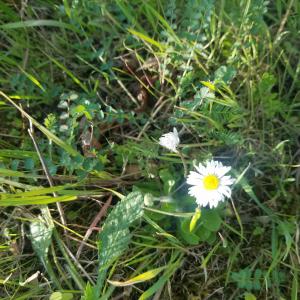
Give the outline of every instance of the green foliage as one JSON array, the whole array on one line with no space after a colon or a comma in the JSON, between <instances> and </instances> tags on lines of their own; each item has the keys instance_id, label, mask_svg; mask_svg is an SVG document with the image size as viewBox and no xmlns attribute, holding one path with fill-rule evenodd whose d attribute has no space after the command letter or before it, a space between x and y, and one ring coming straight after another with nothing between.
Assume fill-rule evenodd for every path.
<instances>
[{"instance_id":1,"label":"green foliage","mask_svg":"<svg viewBox=\"0 0 300 300\"><path fill-rule=\"evenodd\" d=\"M278 98L278 94L276 92L272 92L276 84L276 80L275 76L269 73L264 73L255 91L254 97L257 97L261 102L263 110L263 111L268 119L272 118L278 113L283 112L285 107L281 100Z\"/></svg>"},{"instance_id":2,"label":"green foliage","mask_svg":"<svg viewBox=\"0 0 300 300\"><path fill-rule=\"evenodd\" d=\"M195 94L193 98L193 100L188 101L186 100L181 102L181 107L185 110L179 109L176 110L174 116L176 118L180 118L184 117L184 115L194 111L200 110L204 102L207 101L213 100L215 97L214 93L211 91L206 87L201 87ZM188 86L190 83L189 81Z\"/></svg>"},{"instance_id":3,"label":"green foliage","mask_svg":"<svg viewBox=\"0 0 300 300\"><path fill-rule=\"evenodd\" d=\"M168 169L161 169L159 172L159 176L163 183L163 190L166 195L170 194L172 190L175 186L176 182L180 179L179 174L176 173L174 169L170 168Z\"/></svg>"},{"instance_id":4,"label":"green foliage","mask_svg":"<svg viewBox=\"0 0 300 300\"><path fill-rule=\"evenodd\" d=\"M181 221L179 229L179 234L181 235L185 242L191 245L198 245L200 240L200 237L196 234L190 231L190 220L186 219L182 220L184 221Z\"/></svg>"},{"instance_id":5,"label":"green foliage","mask_svg":"<svg viewBox=\"0 0 300 300\"><path fill-rule=\"evenodd\" d=\"M221 66L215 71L214 76L214 83L217 84L223 83L228 84L230 84L232 80L233 80L237 73L235 68L231 66Z\"/></svg>"},{"instance_id":6,"label":"green foliage","mask_svg":"<svg viewBox=\"0 0 300 300\"><path fill-rule=\"evenodd\" d=\"M238 287L242 289L253 290L260 290L261 286L260 280L262 280L262 272L260 269L256 269L254 273L248 268L244 268L246 269L243 269L238 272L232 272L231 277L232 280L236 283Z\"/></svg>"},{"instance_id":7,"label":"green foliage","mask_svg":"<svg viewBox=\"0 0 300 300\"><path fill-rule=\"evenodd\" d=\"M31 205L40 205L58 202L72 201L76 199L77 191L71 191L71 195L59 195L55 197L47 195L56 191L60 192L67 188L64 186L59 186L52 188L39 188L29 191L13 193L0 193L0 206L8 206ZM41 229L43 228L41 224Z\"/></svg>"},{"instance_id":8,"label":"green foliage","mask_svg":"<svg viewBox=\"0 0 300 300\"><path fill-rule=\"evenodd\" d=\"M64 0L55 4L50 1L38 1L39 5L0 0L1 20L0 83L1 87L0 178L1 233L0 299L66 298L109 299L114 297L134 299L159 298L204 298L212 294L218 299L217 286L223 286L223 297L252 300L256 298L297 299L299 287L297 208L299 175L298 137L299 133L299 6L297 1L232 0L224 1L199 0L177 1L110 1ZM195 200L187 194L182 158L190 171L194 163L212 157L231 166L238 178L241 169L244 177L235 183L231 201L211 210L204 208L197 215ZM110 193L114 194L108 217L103 215L96 226L101 229L98 248L98 235L92 233L84 243L80 253L75 254L96 217L98 205ZM171 131L175 126L180 134L182 156L165 151L156 143L162 134ZM136 278L152 270L162 270L159 275L122 291L108 282L126 282L126 278ZM48 205L55 228L37 217L43 205ZM34 255L24 239L28 220L33 231L32 240ZM38 155L43 159L55 186L50 188ZM31 121L40 154L36 150L27 130ZM36 258L44 262L43 276L31 277L40 267ZM115 196L121 193L129 197L116 204ZM59 212L53 202L61 202ZM66 218L66 225L61 226L61 217ZM136 224L133 237L129 228ZM67 230L67 235L59 235L61 230ZM143 215L143 222L134 222ZM50 248L52 233L55 241ZM146 213L141 213L144 204Z\"/></svg>"},{"instance_id":9,"label":"green foliage","mask_svg":"<svg viewBox=\"0 0 300 300\"><path fill-rule=\"evenodd\" d=\"M87 287L85 297L86 300L99 298L108 269L118 257L120 257L127 248L131 239L129 228L133 222L141 218L143 214L143 202L144 204L143 195L139 192L132 192L118 203L109 214L104 224L101 232L99 235L99 242L98 246L99 256L99 268L97 281L97 285L93 288ZM96 298L90 298L96 296Z\"/></svg>"},{"instance_id":10,"label":"green foliage","mask_svg":"<svg viewBox=\"0 0 300 300\"><path fill-rule=\"evenodd\" d=\"M214 242L216 237L215 233L219 230L222 222L219 211L215 209L210 210L208 209L202 209L200 217L198 215L196 223L195 222L195 218L193 217L190 219L185 219L179 222L178 232L185 242L191 245L197 245L203 242L207 242L210 244ZM192 227L193 227L191 231L191 221L195 223Z\"/></svg>"},{"instance_id":11,"label":"green foliage","mask_svg":"<svg viewBox=\"0 0 300 300\"><path fill-rule=\"evenodd\" d=\"M203 210L202 216L203 226L208 230L214 232L218 231L221 225L222 220L219 214L220 213L218 210L214 209L209 210L205 209L207 210Z\"/></svg>"},{"instance_id":12,"label":"green foliage","mask_svg":"<svg viewBox=\"0 0 300 300\"><path fill-rule=\"evenodd\" d=\"M214 7L214 0L208 0L202 1L198 0L194 1L193 0L189 0L185 2L185 3L181 13L180 31L184 33L184 37L194 40L197 37L200 41L202 36L199 36L199 28L206 29L209 27L210 22Z\"/></svg>"},{"instance_id":13,"label":"green foliage","mask_svg":"<svg viewBox=\"0 0 300 300\"><path fill-rule=\"evenodd\" d=\"M242 269L238 272L232 272L231 275L231 280L235 283L236 283L238 288L245 289L249 291L254 290L260 290L262 286L262 284L266 281L268 285L273 284L272 280L268 277L266 277L268 273L267 271L264 271L258 268L259 269L252 270L248 267L243 269ZM280 276L278 277L279 283L284 282L285 278L285 274L281 272L277 275Z\"/></svg>"},{"instance_id":14,"label":"green foliage","mask_svg":"<svg viewBox=\"0 0 300 300\"><path fill-rule=\"evenodd\" d=\"M149 288L139 297L139 300L145 300L149 298L163 287L169 279L176 271L181 266L182 262L182 255L175 251L171 258L169 263L167 266L165 271L161 277Z\"/></svg>"}]
</instances>

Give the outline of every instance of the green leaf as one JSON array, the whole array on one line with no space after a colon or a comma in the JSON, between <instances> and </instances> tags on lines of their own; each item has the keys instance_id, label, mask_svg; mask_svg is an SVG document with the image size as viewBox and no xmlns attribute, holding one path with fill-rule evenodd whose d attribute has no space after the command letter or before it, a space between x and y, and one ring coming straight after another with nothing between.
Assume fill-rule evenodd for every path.
<instances>
[{"instance_id":1,"label":"green leaf","mask_svg":"<svg viewBox=\"0 0 300 300\"><path fill-rule=\"evenodd\" d=\"M214 81L222 81L226 83L230 83L235 76L236 74L236 69L230 66L221 66L216 70L214 75L215 77Z\"/></svg>"},{"instance_id":2,"label":"green leaf","mask_svg":"<svg viewBox=\"0 0 300 300\"><path fill-rule=\"evenodd\" d=\"M175 178L174 177L174 173L171 173L169 169L163 169L159 171L159 175L164 184L164 192L165 194L169 194L171 191L176 182Z\"/></svg>"},{"instance_id":3,"label":"green leaf","mask_svg":"<svg viewBox=\"0 0 300 300\"><path fill-rule=\"evenodd\" d=\"M212 232L202 225L197 229L197 230L195 234L199 237L199 241L207 241L212 233Z\"/></svg>"},{"instance_id":4,"label":"green leaf","mask_svg":"<svg viewBox=\"0 0 300 300\"><path fill-rule=\"evenodd\" d=\"M253 289L256 290L260 290L261 286L260 281L262 277L262 270L260 269L256 269L254 273L253 282Z\"/></svg>"},{"instance_id":5,"label":"green leaf","mask_svg":"<svg viewBox=\"0 0 300 300\"><path fill-rule=\"evenodd\" d=\"M244 288L248 290L251 290L253 287L253 282L251 276L251 272L250 268L246 268L244 269L243 269L238 272L232 272L231 275L231 279L236 283L237 283L238 288Z\"/></svg>"},{"instance_id":6,"label":"green leaf","mask_svg":"<svg viewBox=\"0 0 300 300\"><path fill-rule=\"evenodd\" d=\"M34 169L35 163L34 159L30 158L26 158L24 161L24 166L26 170L32 171Z\"/></svg>"},{"instance_id":7,"label":"green leaf","mask_svg":"<svg viewBox=\"0 0 300 300\"><path fill-rule=\"evenodd\" d=\"M209 230L214 232L218 231L221 225L222 221L217 210L213 209L211 210L206 210L202 212L202 216L203 226Z\"/></svg>"},{"instance_id":8,"label":"green leaf","mask_svg":"<svg viewBox=\"0 0 300 300\"><path fill-rule=\"evenodd\" d=\"M215 232L211 232L207 239L206 240L207 243L211 245L214 245L216 241L217 236Z\"/></svg>"},{"instance_id":9,"label":"green leaf","mask_svg":"<svg viewBox=\"0 0 300 300\"><path fill-rule=\"evenodd\" d=\"M42 205L59 202L64 202L76 200L77 198L76 196L62 195L64 196L53 197L49 196L39 195L40 196L20 197L8 198L0 199L0 207L3 206L10 206L31 205ZM15 195L17 194L13 194L11 195Z\"/></svg>"},{"instance_id":10,"label":"green leaf","mask_svg":"<svg viewBox=\"0 0 300 300\"><path fill-rule=\"evenodd\" d=\"M190 232L190 220L188 219L186 219L180 222L180 228L179 230L180 234L182 237L188 244L193 245L198 245L199 243L200 238L194 233L192 232Z\"/></svg>"},{"instance_id":11,"label":"green leaf","mask_svg":"<svg viewBox=\"0 0 300 300\"><path fill-rule=\"evenodd\" d=\"M115 206L108 216L99 235L99 242L98 246L99 254L99 269L97 281L97 290L99 294L101 292L108 268L127 248L131 239L129 228L134 221L142 217L143 213L143 195L139 192L132 192Z\"/></svg>"},{"instance_id":12,"label":"green leaf","mask_svg":"<svg viewBox=\"0 0 300 300\"><path fill-rule=\"evenodd\" d=\"M162 236L169 240L169 241L174 247L178 246L182 247L182 245L178 239L174 236L169 233L168 233L155 222L145 214L144 215L144 219L154 228L158 235Z\"/></svg>"}]
</instances>

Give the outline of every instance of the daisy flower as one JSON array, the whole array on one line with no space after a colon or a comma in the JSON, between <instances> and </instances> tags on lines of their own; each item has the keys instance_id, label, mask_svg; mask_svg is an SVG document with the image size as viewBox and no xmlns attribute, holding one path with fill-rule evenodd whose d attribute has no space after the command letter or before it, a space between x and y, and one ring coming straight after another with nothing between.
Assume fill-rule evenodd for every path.
<instances>
[{"instance_id":1,"label":"daisy flower","mask_svg":"<svg viewBox=\"0 0 300 300\"><path fill-rule=\"evenodd\" d=\"M165 134L161 136L159 140L159 144L167 149L176 153L179 151L175 148L177 148L180 142L180 141L177 130L176 128L173 128L173 132L170 132Z\"/></svg>"},{"instance_id":2,"label":"daisy flower","mask_svg":"<svg viewBox=\"0 0 300 300\"><path fill-rule=\"evenodd\" d=\"M201 163L197 166L195 166L197 172L191 171L187 178L187 183L192 186L189 189L188 194L196 198L196 203L200 206L205 206L209 205L210 208L217 207L219 202L224 201L225 197L231 198L231 190L230 185L234 184L234 179L229 176L224 175L231 170L231 167L224 166L221 162L211 160L202 165Z\"/></svg>"}]
</instances>

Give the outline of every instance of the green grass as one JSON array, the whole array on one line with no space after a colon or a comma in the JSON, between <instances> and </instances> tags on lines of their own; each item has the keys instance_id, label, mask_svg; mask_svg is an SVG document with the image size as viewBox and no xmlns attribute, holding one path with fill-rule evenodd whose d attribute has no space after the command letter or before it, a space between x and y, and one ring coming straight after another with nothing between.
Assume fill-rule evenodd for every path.
<instances>
[{"instance_id":1,"label":"green grass","mask_svg":"<svg viewBox=\"0 0 300 300\"><path fill-rule=\"evenodd\" d=\"M119 1L74 0L17 2L0 0L0 42L0 110L1 114L0 149L0 237L0 299L76 299L221 299L223 294L225 299L298 299L300 263L299 242L299 155L300 64L299 57L300 3L294 0L265 1L261 0ZM183 162L190 171L194 163L213 158L233 167L232 175L239 180L234 186L232 199L214 210L203 209L191 225L196 203L187 194ZM180 155L169 153L158 145L159 137L174 127L180 132Z\"/></svg>"}]
</instances>

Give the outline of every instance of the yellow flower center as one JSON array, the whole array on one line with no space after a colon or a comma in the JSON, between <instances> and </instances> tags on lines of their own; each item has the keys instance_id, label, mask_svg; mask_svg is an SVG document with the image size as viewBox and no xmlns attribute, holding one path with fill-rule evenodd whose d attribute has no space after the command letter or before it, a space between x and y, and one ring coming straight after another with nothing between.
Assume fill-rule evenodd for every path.
<instances>
[{"instance_id":1,"label":"yellow flower center","mask_svg":"<svg viewBox=\"0 0 300 300\"><path fill-rule=\"evenodd\" d=\"M209 175L205 176L203 180L204 188L207 190L214 190L218 188L220 182L219 178L215 175Z\"/></svg>"}]
</instances>

